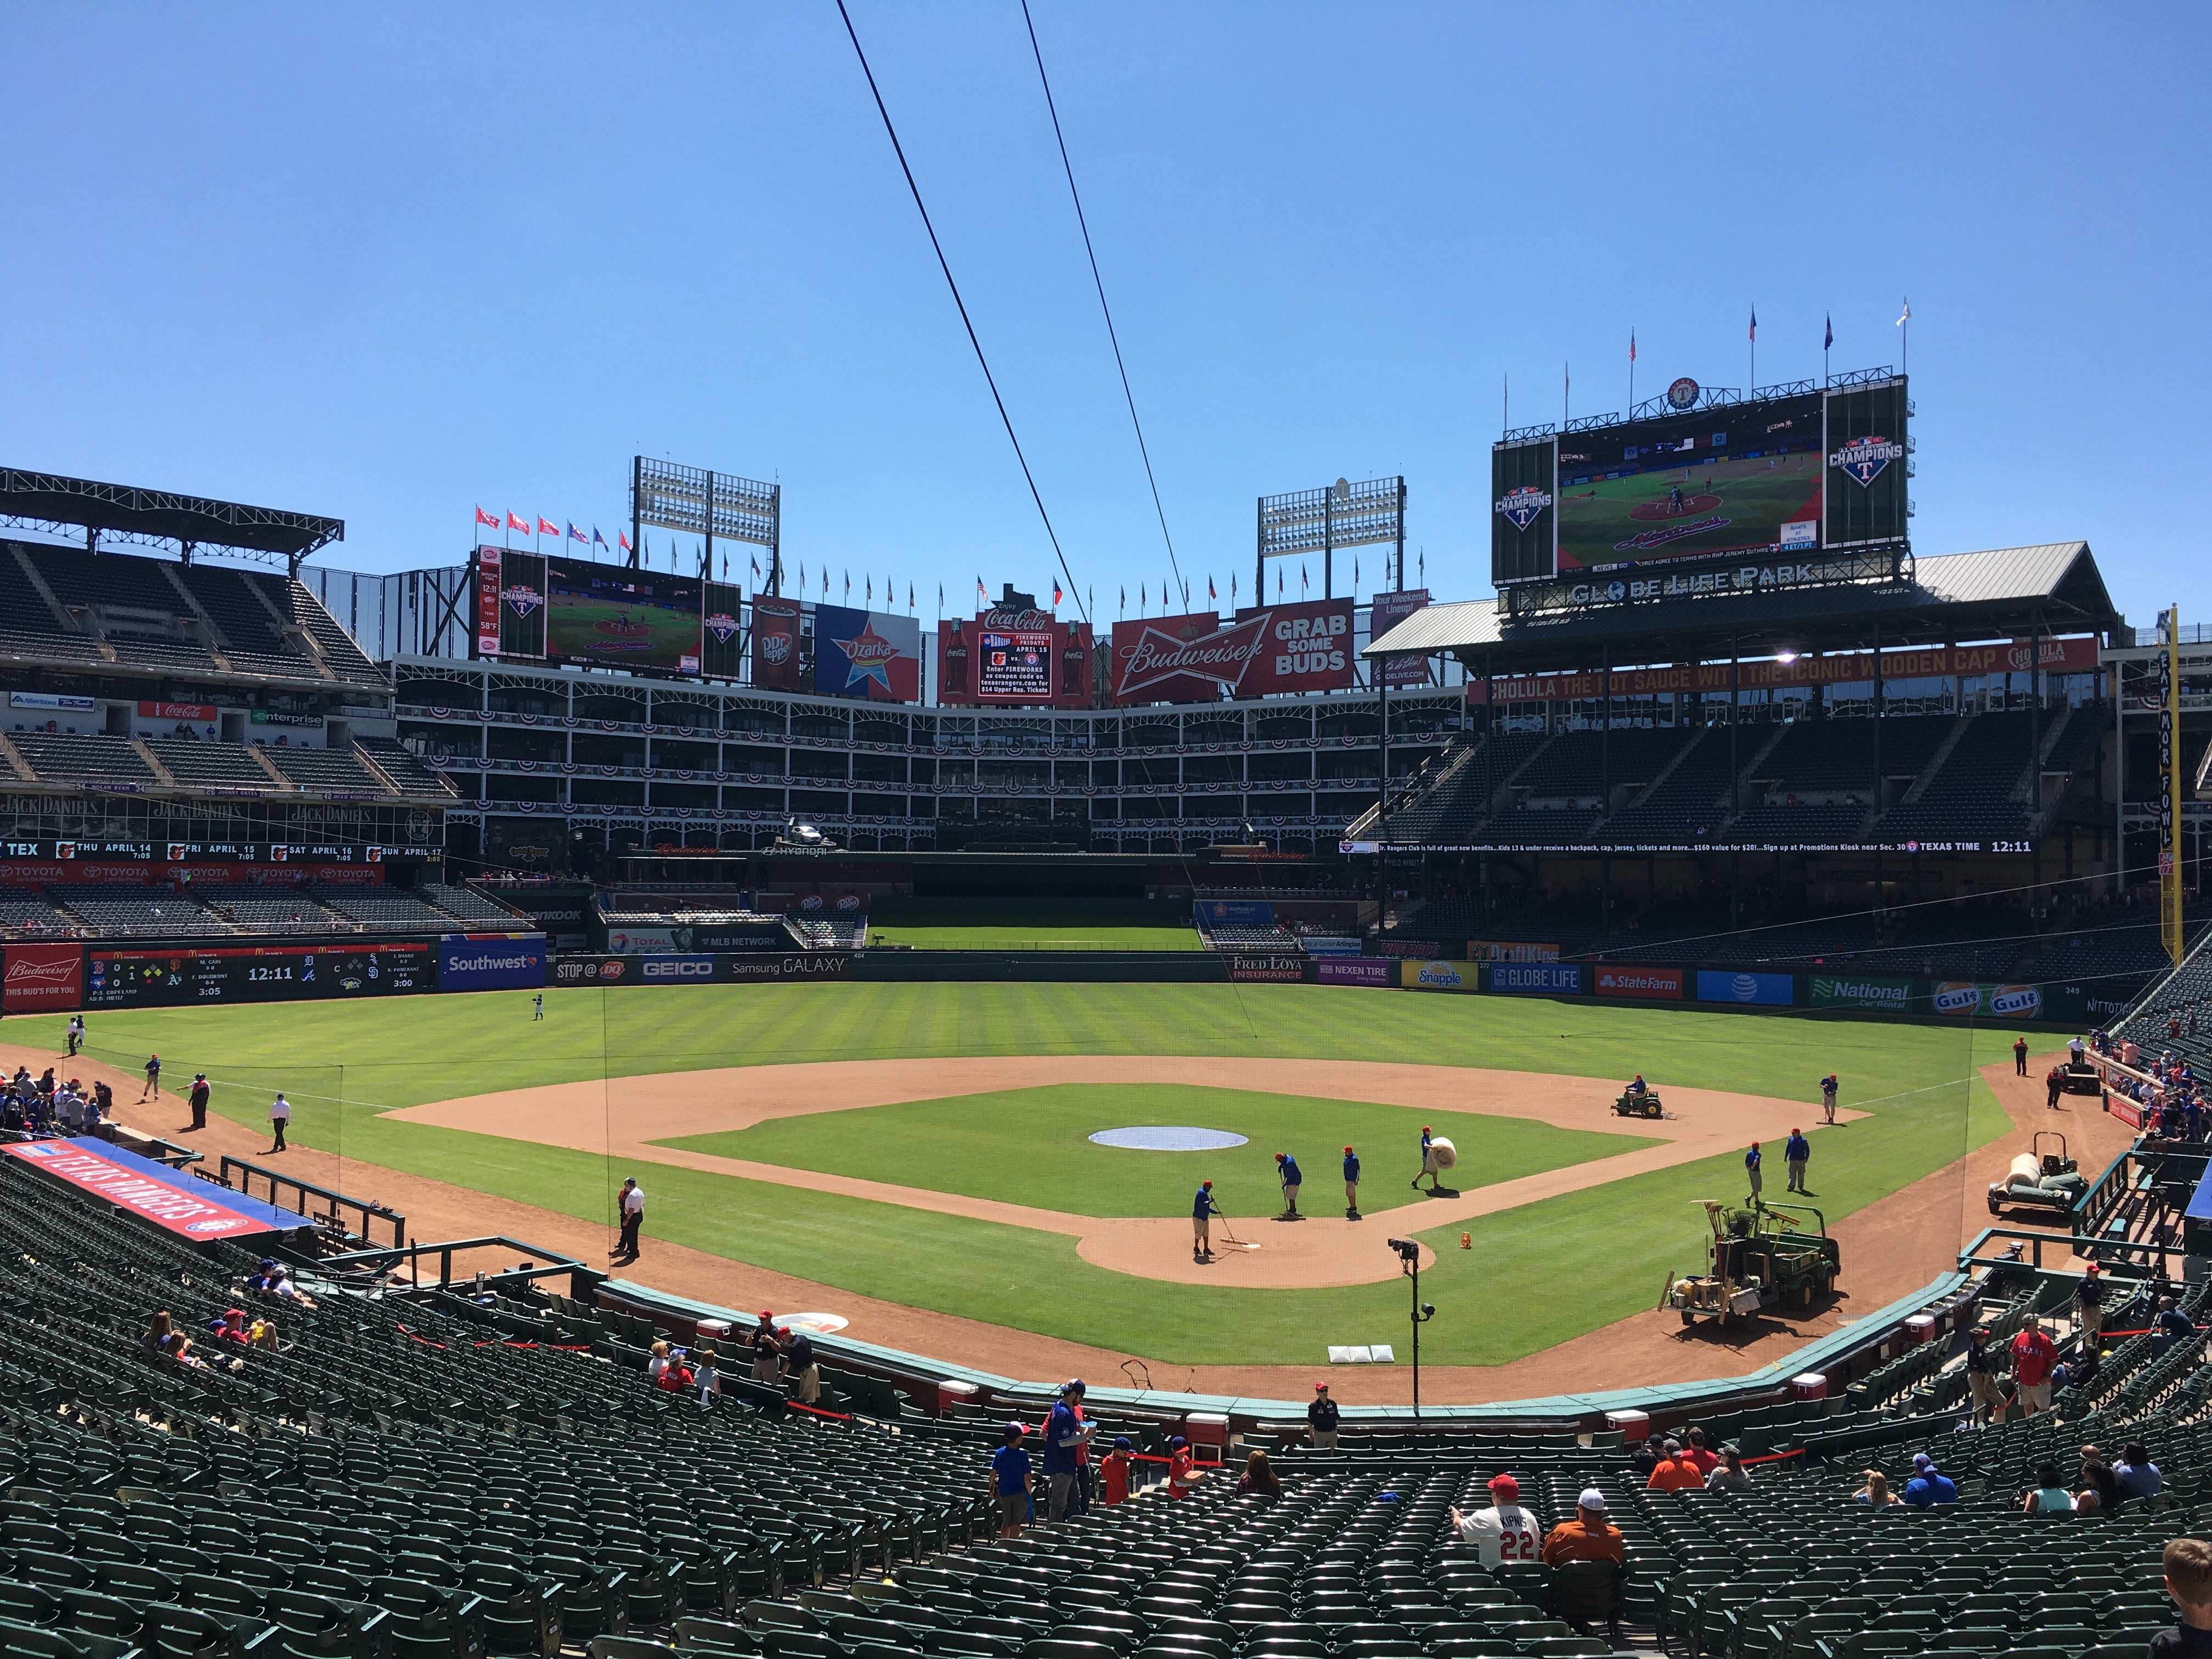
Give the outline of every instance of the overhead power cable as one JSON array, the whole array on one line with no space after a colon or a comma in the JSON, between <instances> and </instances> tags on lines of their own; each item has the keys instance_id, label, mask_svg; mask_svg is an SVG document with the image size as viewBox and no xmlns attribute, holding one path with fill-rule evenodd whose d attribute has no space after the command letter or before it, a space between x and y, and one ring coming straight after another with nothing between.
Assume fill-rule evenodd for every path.
<instances>
[{"instance_id":1,"label":"overhead power cable","mask_svg":"<svg viewBox=\"0 0 2212 1659\"><path fill-rule=\"evenodd\" d=\"M845 0L837 0L839 9L890 139L987 382L1051 543L1071 596L1081 606L1081 589L1075 580L1006 406L930 216L849 15ZM1085 622L1090 621L1087 605L1083 607Z\"/></svg>"},{"instance_id":2,"label":"overhead power cable","mask_svg":"<svg viewBox=\"0 0 2212 1659\"><path fill-rule=\"evenodd\" d=\"M1023 10L1040 77L1102 309L1150 488L1178 589L1184 586L1127 372L1080 198L1027 1L1022 0Z\"/></svg>"}]
</instances>

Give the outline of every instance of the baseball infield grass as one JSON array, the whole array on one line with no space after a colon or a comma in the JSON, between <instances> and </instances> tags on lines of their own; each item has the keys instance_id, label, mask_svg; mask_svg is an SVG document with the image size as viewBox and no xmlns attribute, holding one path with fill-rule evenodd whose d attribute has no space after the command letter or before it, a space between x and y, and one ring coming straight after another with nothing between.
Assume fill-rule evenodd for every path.
<instances>
[{"instance_id":1,"label":"baseball infield grass","mask_svg":"<svg viewBox=\"0 0 2212 1659\"><path fill-rule=\"evenodd\" d=\"M1184 1213L1200 1181L1213 1180L1216 1201L1229 1216L1262 1216L1281 1207L1273 1154L1286 1151L1297 1160L1310 1191L1300 1206L1323 1214L1341 1208L1341 1148L1349 1142L1361 1150L1364 1181L1376 1208L1398 1201L1399 1184L1419 1169L1423 1113L1413 1108L1196 1086L1159 1085L1056 1085L769 1120L744 1129L672 1139L664 1144L720 1156L1103 1218ZM1528 1119L1455 1116L1448 1127L1460 1160L1446 1183L1469 1189L1654 1145L1644 1138L1567 1130ZM1208 1152L1139 1151L1091 1143L1093 1131L1141 1125L1192 1126L1245 1135L1247 1145Z\"/></svg>"},{"instance_id":2,"label":"baseball infield grass","mask_svg":"<svg viewBox=\"0 0 2212 1659\"><path fill-rule=\"evenodd\" d=\"M1832 1223L2000 1135L2008 1120L1973 1067L2005 1056L2013 1031L1296 986L940 983L550 990L543 1024L531 1021L529 993L89 1013L91 1048L131 1070L154 1049L171 1078L210 1073L216 1111L258 1127L276 1088L295 1103L294 1139L605 1224L623 1172L601 1157L379 1117L386 1109L528 1085L746 1064L961 1054L1084 1053L1404 1060L1675 1083L1812 1102L1823 1073L1840 1074L1844 1103L1871 1116L1815 1137L1814 1198ZM1071 1237L665 1166L652 1170L654 1236L883 1299L1188 1364L1319 1363L1328 1343L1399 1340L1406 1318L1401 1283L1288 1291L1165 1286L1083 1262ZM1439 1364L1504 1364L1652 1306L1664 1275L1701 1261L1699 1197L1740 1193L1742 1170L1730 1153L1424 1233L1440 1259L1422 1285L1441 1311L1423 1334L1424 1357ZM59 1016L8 1021L17 1041L63 1043ZM1018 1121L991 1156L1033 1166L1036 1146ZM1103 1112L1095 1128L1153 1120L1149 1110ZM1161 1214L1187 1212L1180 1182Z\"/></svg>"}]
</instances>

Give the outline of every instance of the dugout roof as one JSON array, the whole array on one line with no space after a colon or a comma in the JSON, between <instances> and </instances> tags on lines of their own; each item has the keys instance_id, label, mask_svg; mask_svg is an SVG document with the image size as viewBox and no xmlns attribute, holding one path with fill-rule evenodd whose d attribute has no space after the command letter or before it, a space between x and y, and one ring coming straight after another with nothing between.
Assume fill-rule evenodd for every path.
<instances>
[{"instance_id":1,"label":"dugout roof","mask_svg":"<svg viewBox=\"0 0 2212 1659\"><path fill-rule=\"evenodd\" d=\"M1507 619L1495 599L1431 605L1407 618L1363 650L1364 656L1450 653L1475 672L1504 675L1726 659L1870 647L1877 632L1883 648L2054 635L2108 633L2121 623L2087 542L2077 541L1921 557L1904 582L1836 585L1603 605Z\"/></svg>"}]
</instances>

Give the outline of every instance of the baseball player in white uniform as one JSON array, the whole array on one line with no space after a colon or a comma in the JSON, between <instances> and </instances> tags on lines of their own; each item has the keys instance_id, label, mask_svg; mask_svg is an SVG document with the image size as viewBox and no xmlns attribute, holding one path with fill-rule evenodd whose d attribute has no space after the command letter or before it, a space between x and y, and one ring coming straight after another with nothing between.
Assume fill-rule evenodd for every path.
<instances>
[{"instance_id":1,"label":"baseball player in white uniform","mask_svg":"<svg viewBox=\"0 0 2212 1659\"><path fill-rule=\"evenodd\" d=\"M1540 1561L1545 1529L1536 1514L1518 1505L1518 1483L1512 1475L1501 1474L1487 1483L1493 1506L1466 1514L1454 1506L1449 1515L1460 1541L1478 1547L1483 1565L1492 1568L1507 1562Z\"/></svg>"}]
</instances>

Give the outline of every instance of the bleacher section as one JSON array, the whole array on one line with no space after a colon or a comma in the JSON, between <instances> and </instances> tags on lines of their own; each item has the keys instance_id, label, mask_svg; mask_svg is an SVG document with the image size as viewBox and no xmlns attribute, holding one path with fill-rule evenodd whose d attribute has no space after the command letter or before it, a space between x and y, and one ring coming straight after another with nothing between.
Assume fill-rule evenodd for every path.
<instances>
[{"instance_id":1,"label":"bleacher section","mask_svg":"<svg viewBox=\"0 0 2212 1659\"><path fill-rule=\"evenodd\" d=\"M1705 839L1728 813L1727 797L1731 772L1729 733L1725 728L1710 727L1697 732L1670 771L1599 827L1596 840L1620 845L1646 840L1688 842Z\"/></svg>"},{"instance_id":2,"label":"bleacher section","mask_svg":"<svg viewBox=\"0 0 2212 1659\"><path fill-rule=\"evenodd\" d=\"M110 937L160 937L228 933L228 925L185 895L171 889L82 884L46 890L47 901L76 917L99 934Z\"/></svg>"},{"instance_id":3,"label":"bleacher section","mask_svg":"<svg viewBox=\"0 0 2212 1659\"><path fill-rule=\"evenodd\" d=\"M2029 829L2027 811L2013 793L2031 761L2032 715L2027 711L2016 711L1977 715L1933 776L1925 781L1916 798L1891 809L1881 820L1881 833L1893 839L1952 840L2022 837Z\"/></svg>"},{"instance_id":4,"label":"bleacher section","mask_svg":"<svg viewBox=\"0 0 2212 1659\"><path fill-rule=\"evenodd\" d=\"M72 934L81 931L80 923L46 901L41 895L18 887L0 887L0 931L13 936L38 936L43 934Z\"/></svg>"},{"instance_id":5,"label":"bleacher section","mask_svg":"<svg viewBox=\"0 0 2212 1659\"><path fill-rule=\"evenodd\" d=\"M92 735L76 736L27 732L9 734L18 753L41 779L60 781L112 781L149 784L157 781L155 774L128 738Z\"/></svg>"},{"instance_id":6,"label":"bleacher section","mask_svg":"<svg viewBox=\"0 0 2212 1659\"><path fill-rule=\"evenodd\" d=\"M1960 1431L1965 1378L1944 1341L1907 1349L1834 1400L1714 1413L1702 1425L1754 1460L1748 1491L1648 1491L1618 1433L1409 1433L1348 1421L1337 1449L1279 1449L1280 1498L1232 1491L1233 1464L1178 1502L1158 1491L1005 1541L980 1479L1007 1404L928 1417L880 1379L824 1367L834 1418L803 1414L726 1363L718 1403L653 1389L641 1373L656 1326L647 1316L500 1283L481 1298L304 1271L316 1310L245 1289L258 1249L174 1241L0 1161L0 1470L9 1529L0 1542L0 1646L39 1659L456 1659L580 1650L601 1659L1598 1659L1631 1649L1753 1659L1867 1659L1925 1652L2039 1659L2133 1659L2175 1615L2160 1590L2160 1547L2203 1525L2212 1474L2203 1335L2163 1351L2129 1335L2058 1393L2056 1414ZM1504 1470L1545 1528L1595 1486L1623 1537L1626 1564L1483 1563L1449 1524ZM2024 1516L2016 1494L2045 1458L2071 1475L2081 1445L2145 1443L2166 1489L2095 1517ZM1933 1510L1868 1508L1851 1496L1869 1466L1900 1486L1923 1449L1958 1484L1960 1503ZM1980 1316L2002 1340L2068 1285L1986 1279ZM1091 1417L1156 1458L1176 1419L1100 1403ZM276 1322L279 1346L240 1348L198 1334L228 1305ZM195 1367L152 1353L139 1339L157 1309L198 1338ZM2147 1302L2117 1275L2107 1328L2139 1325Z\"/></svg>"},{"instance_id":7,"label":"bleacher section","mask_svg":"<svg viewBox=\"0 0 2212 1659\"><path fill-rule=\"evenodd\" d=\"M276 934L333 933L352 931L346 918L317 902L314 897L299 888L245 884L213 885L195 883L191 890L194 899L246 932Z\"/></svg>"},{"instance_id":8,"label":"bleacher section","mask_svg":"<svg viewBox=\"0 0 2212 1659\"><path fill-rule=\"evenodd\" d=\"M411 750L395 739L386 738L364 738L356 740L358 746L404 795L451 800L455 793L452 786Z\"/></svg>"},{"instance_id":9,"label":"bleacher section","mask_svg":"<svg viewBox=\"0 0 2212 1659\"><path fill-rule=\"evenodd\" d=\"M523 924L523 918L471 889L462 886L426 882L417 889L422 896L447 914L465 922L487 922L501 928L512 928Z\"/></svg>"},{"instance_id":10,"label":"bleacher section","mask_svg":"<svg viewBox=\"0 0 2212 1659\"><path fill-rule=\"evenodd\" d=\"M245 746L170 738L148 738L147 747L180 785L204 784L228 788L272 788L275 782Z\"/></svg>"},{"instance_id":11,"label":"bleacher section","mask_svg":"<svg viewBox=\"0 0 2212 1659\"><path fill-rule=\"evenodd\" d=\"M386 793L381 781L371 775L349 749L264 746L261 751L284 775L304 787L323 791Z\"/></svg>"},{"instance_id":12,"label":"bleacher section","mask_svg":"<svg viewBox=\"0 0 2212 1659\"><path fill-rule=\"evenodd\" d=\"M341 918L383 928L401 929L432 928L448 931L462 918L437 908L416 893L380 885L337 886L318 884L310 890L318 902Z\"/></svg>"}]
</instances>

